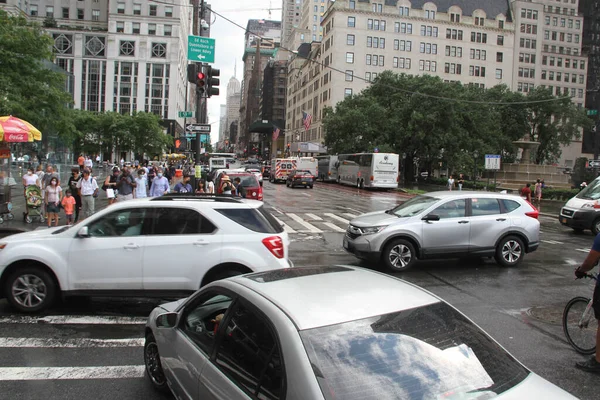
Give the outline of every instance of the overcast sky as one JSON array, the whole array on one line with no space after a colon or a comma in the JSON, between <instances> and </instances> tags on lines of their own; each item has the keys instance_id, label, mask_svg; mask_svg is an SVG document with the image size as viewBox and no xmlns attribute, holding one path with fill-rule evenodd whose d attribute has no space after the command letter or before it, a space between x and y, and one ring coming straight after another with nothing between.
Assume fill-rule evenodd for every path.
<instances>
[{"instance_id":1,"label":"overcast sky","mask_svg":"<svg viewBox=\"0 0 600 400\"><path fill-rule=\"evenodd\" d=\"M214 11L244 27L244 29L238 27L214 14L211 27L211 37L216 39L216 50L214 67L220 69L220 95L211 97L208 104L209 121L212 125L211 141L218 141L220 104L226 104L226 88L230 78L234 75L234 65L237 60L237 79L242 82L242 59L244 48L244 40L245 28L249 19L262 19L281 20L281 14L282 0L257 0L249 1L237 0L217 1L206 1ZM273 6L270 18L268 9Z\"/></svg>"}]
</instances>

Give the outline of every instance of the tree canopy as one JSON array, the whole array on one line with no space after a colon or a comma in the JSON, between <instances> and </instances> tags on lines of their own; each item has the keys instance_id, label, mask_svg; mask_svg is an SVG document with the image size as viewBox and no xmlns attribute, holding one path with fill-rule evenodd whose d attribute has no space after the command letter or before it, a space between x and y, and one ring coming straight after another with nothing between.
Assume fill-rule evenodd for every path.
<instances>
[{"instance_id":1,"label":"tree canopy","mask_svg":"<svg viewBox=\"0 0 600 400\"><path fill-rule=\"evenodd\" d=\"M560 145L568 143L579 136L579 128L590 126L591 120L567 98L555 98L548 89L537 88L527 95L510 91L505 85L484 89L473 86L443 82L440 78L428 75L416 76L385 71L364 91L337 104L335 110L327 108L324 115L325 143L332 153L372 152L374 148L406 155L405 177L412 177L414 161L422 168L431 169L434 163L442 163L451 170L472 170L475 154L501 154L507 159L514 158L518 148L512 143L528 135L541 143L535 155L536 163L553 162L560 156Z\"/></svg>"}]
</instances>

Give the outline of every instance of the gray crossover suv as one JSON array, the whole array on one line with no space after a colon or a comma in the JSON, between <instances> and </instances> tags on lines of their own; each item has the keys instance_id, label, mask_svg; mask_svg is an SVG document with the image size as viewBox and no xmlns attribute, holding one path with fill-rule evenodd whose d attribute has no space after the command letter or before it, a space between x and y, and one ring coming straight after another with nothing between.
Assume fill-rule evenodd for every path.
<instances>
[{"instance_id":1,"label":"gray crossover suv","mask_svg":"<svg viewBox=\"0 0 600 400\"><path fill-rule=\"evenodd\" d=\"M524 254L536 250L539 245L539 231L538 210L527 201L517 196L497 193L454 191L434 192L418 196L390 210L368 213L351 220L343 241L344 248L359 258L377 262L381 261L394 271L403 271L412 267L418 259L435 258L454 258L470 255L489 257L494 256L497 262L504 266L514 266L522 261Z\"/></svg>"}]
</instances>

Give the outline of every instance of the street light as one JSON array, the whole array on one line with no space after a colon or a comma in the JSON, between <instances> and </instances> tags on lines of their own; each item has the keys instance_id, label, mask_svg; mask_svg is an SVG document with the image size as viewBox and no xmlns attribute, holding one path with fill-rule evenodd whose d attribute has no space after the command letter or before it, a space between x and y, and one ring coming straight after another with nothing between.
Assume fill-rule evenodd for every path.
<instances>
[{"instance_id":1,"label":"street light","mask_svg":"<svg viewBox=\"0 0 600 400\"><path fill-rule=\"evenodd\" d=\"M476 183L477 167L476 162L477 164L477 159L479 156L479 155L478 151L474 151L473 155L474 157L474 165L473 184L473 189L476 189Z\"/></svg>"},{"instance_id":2,"label":"street light","mask_svg":"<svg viewBox=\"0 0 600 400\"><path fill-rule=\"evenodd\" d=\"M405 161L407 156L406 153L403 153L402 155L402 159L401 176L401 186L404 186L405 180L406 165L406 161Z\"/></svg>"}]
</instances>

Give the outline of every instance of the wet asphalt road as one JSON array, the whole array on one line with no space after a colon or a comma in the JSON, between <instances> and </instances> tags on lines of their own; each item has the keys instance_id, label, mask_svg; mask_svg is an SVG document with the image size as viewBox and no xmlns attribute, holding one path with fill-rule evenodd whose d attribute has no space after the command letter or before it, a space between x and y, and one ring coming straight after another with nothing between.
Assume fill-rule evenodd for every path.
<instances>
[{"instance_id":1,"label":"wet asphalt road","mask_svg":"<svg viewBox=\"0 0 600 400\"><path fill-rule=\"evenodd\" d=\"M451 303L481 326L530 369L578 397L584 399L595 399L598 376L576 370L572 365L583 357L573 351L565 341L560 322L563 308L569 299L578 295L590 296L592 288L589 283L573 280L573 267L582 261L593 240L591 233L578 235L560 226L555 218L540 217L542 224L542 242L538 251L528 255L518 268L501 268L490 260L453 260L422 262L411 271L396 275L427 289ZM92 299L71 301L50 311L47 315L32 318L14 315L4 301L0 301L0 399L157 399L170 398L154 393L142 375L143 356L141 344L144 318L159 301L149 300ZM406 198L394 192L368 192L332 184L317 183L313 189L292 189L264 182L265 203L291 234L291 257L296 266L348 264L379 268L360 263L340 247L347 221L359 213L390 208ZM73 347L52 347L48 339L64 339ZM34 377L49 376L49 372L71 379L38 380ZM105 376L127 376L127 378L93 379L98 374ZM21 376L22 380L7 380L7 373ZM106 339L117 339L117 345Z\"/></svg>"}]
</instances>

